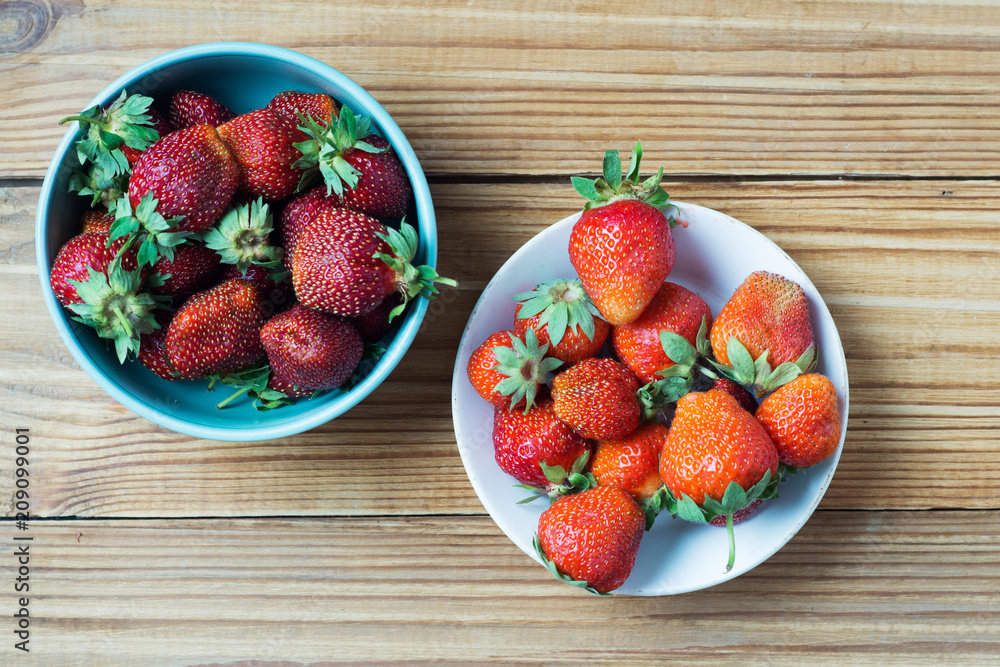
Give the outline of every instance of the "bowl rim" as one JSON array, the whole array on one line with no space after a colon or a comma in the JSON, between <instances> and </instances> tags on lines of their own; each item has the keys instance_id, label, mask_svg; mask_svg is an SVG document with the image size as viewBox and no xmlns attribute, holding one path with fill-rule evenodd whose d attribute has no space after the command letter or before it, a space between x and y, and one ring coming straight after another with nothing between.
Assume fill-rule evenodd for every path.
<instances>
[{"instance_id":1,"label":"bowl rim","mask_svg":"<svg viewBox=\"0 0 1000 667\"><path fill-rule=\"evenodd\" d=\"M69 328L67 312L54 295L49 280L52 262L45 232L49 203L53 197L57 172L82 130L75 124L68 129L56 149L45 176L39 196L35 230L36 259L44 300L57 331L82 369L106 392L121 404L140 416L173 431L200 438L236 442L267 440L297 434L324 424L342 414L366 397L390 374L408 350L422 323L428 307L427 299L416 299L389 347L367 377L350 390L294 418L268 425L241 426L237 424L221 426L193 422L158 409L133 395L100 368ZM284 47L252 42L213 42L181 48L162 54L125 72L94 97L86 107L107 104L131 85L156 71L183 61L222 56L247 56L282 62L313 73L334 84L354 99L381 130L400 158L412 184L424 257L427 264L435 266L437 257L437 232L435 212L427 179L416 155L401 129L378 101L345 74L314 58Z\"/></svg>"},{"instance_id":2,"label":"bowl rim","mask_svg":"<svg viewBox=\"0 0 1000 667\"><path fill-rule=\"evenodd\" d=\"M775 242L751 226L720 211L696 204L672 199L664 209L703 211L714 216L720 216L727 222L744 227L760 237L761 241L770 246L801 273L806 284L819 296L818 307L828 320L836 337L838 353L835 359L844 378L843 409L840 439L833 455L829 458L830 468L826 473L819 490L802 515L758 561L749 566L739 565L707 585L682 588L666 592L634 592L625 593L613 592L614 596L653 597L685 594L719 585L743 575L765 562L786 545L812 517L827 491L839 464L843 452L849 418L850 386L845 352L839 330L826 302L806 272ZM526 248L542 237L554 233L557 227L574 223L582 213L578 212L561 219L542 229L517 249L496 272L486 285L467 319L455 358L452 382L452 397L453 427L462 463L473 489L488 515L513 544L538 563L542 564L537 554L520 543L511 532L508 521L499 521L491 509L493 502L488 504L480 492L479 486L470 473L469 434L463 434L458 418L460 385L467 381L465 368L462 364L464 353L479 344L468 340L467 336L484 302L486 293L499 284L499 277L506 267L530 251ZM496 474L505 474L497 468Z\"/></svg>"}]
</instances>

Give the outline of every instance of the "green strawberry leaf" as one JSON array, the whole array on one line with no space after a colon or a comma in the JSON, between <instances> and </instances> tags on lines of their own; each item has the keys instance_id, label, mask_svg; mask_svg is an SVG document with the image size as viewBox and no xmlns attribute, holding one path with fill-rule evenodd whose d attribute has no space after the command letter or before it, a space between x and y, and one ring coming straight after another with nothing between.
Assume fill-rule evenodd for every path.
<instances>
[{"instance_id":1,"label":"green strawberry leaf","mask_svg":"<svg viewBox=\"0 0 1000 667\"><path fill-rule=\"evenodd\" d=\"M697 360L697 352L687 339L671 331L663 330L660 333L661 346L667 357L677 364L689 366L693 366Z\"/></svg>"},{"instance_id":2,"label":"green strawberry leaf","mask_svg":"<svg viewBox=\"0 0 1000 667\"><path fill-rule=\"evenodd\" d=\"M704 510L691 498L686 494L682 493L676 507L676 516L687 521L697 523L706 523L710 520L706 518Z\"/></svg>"},{"instance_id":3,"label":"green strawberry leaf","mask_svg":"<svg viewBox=\"0 0 1000 667\"><path fill-rule=\"evenodd\" d=\"M735 336L731 336L727 342L727 348L726 352L732 365L733 372L737 382L741 384L753 384L755 373L755 364L754 360L746 348Z\"/></svg>"},{"instance_id":4,"label":"green strawberry leaf","mask_svg":"<svg viewBox=\"0 0 1000 667\"><path fill-rule=\"evenodd\" d=\"M634 184L638 183L640 172L640 165L642 157L642 149L641 142L637 142L631 153L630 166L625 180Z\"/></svg>"},{"instance_id":5,"label":"green strawberry leaf","mask_svg":"<svg viewBox=\"0 0 1000 667\"><path fill-rule=\"evenodd\" d=\"M600 201L600 196L595 186L595 182L589 179L573 176L571 179L572 184L577 192L589 201L596 202Z\"/></svg>"}]
</instances>

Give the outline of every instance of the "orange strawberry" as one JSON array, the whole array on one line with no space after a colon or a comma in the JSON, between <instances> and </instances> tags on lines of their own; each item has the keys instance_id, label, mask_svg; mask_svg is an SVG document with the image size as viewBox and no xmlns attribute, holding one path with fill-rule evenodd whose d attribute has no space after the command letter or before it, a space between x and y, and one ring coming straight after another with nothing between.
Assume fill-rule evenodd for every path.
<instances>
[{"instance_id":1,"label":"orange strawberry","mask_svg":"<svg viewBox=\"0 0 1000 667\"><path fill-rule=\"evenodd\" d=\"M584 290L579 280L559 280L540 284L534 290L515 295L513 299L518 302L515 313L515 331L522 333L529 328L535 332L541 344L549 344L548 355L570 364L595 355L603 346L610 328Z\"/></svg>"},{"instance_id":2,"label":"orange strawberry","mask_svg":"<svg viewBox=\"0 0 1000 667\"><path fill-rule=\"evenodd\" d=\"M559 417L584 437L601 440L622 438L636 429L641 419L641 408L636 393L638 381L629 371L616 361L605 358L590 358L583 360L557 375L552 382L552 392L555 410Z\"/></svg>"},{"instance_id":3,"label":"orange strawberry","mask_svg":"<svg viewBox=\"0 0 1000 667\"><path fill-rule=\"evenodd\" d=\"M836 391L832 382L823 375L813 373L800 376L782 386L764 400L756 410L755 417L769 434L777 448L779 459L784 464L798 468L815 465L833 454L839 444L841 432L841 422Z\"/></svg>"},{"instance_id":4,"label":"orange strawberry","mask_svg":"<svg viewBox=\"0 0 1000 667\"><path fill-rule=\"evenodd\" d=\"M567 492L570 488L562 486L571 481L570 486L578 486L570 478L581 473L590 455L593 443L577 434L557 417L550 398L544 398L525 412L507 410L499 406L495 408L492 438L496 462L503 471L529 487L542 489L556 496ZM589 486L589 482L578 485Z\"/></svg>"},{"instance_id":5,"label":"orange strawberry","mask_svg":"<svg viewBox=\"0 0 1000 667\"><path fill-rule=\"evenodd\" d=\"M591 463L591 472L599 486L617 486L628 492L640 503L648 500L653 497L663 484L659 469L660 455L669 431L666 425L659 422L648 421L643 423L631 433L620 439L598 441Z\"/></svg>"},{"instance_id":6,"label":"orange strawberry","mask_svg":"<svg viewBox=\"0 0 1000 667\"><path fill-rule=\"evenodd\" d=\"M660 473L673 501L671 511L686 520L704 523L720 515L725 515L729 534L729 559L726 572L733 567L735 555L735 543L732 527L733 514L757 499L773 496L777 484L778 454L774 444L764 428L728 394L715 390L702 393L690 393L678 400L676 412L661 456Z\"/></svg>"},{"instance_id":7,"label":"orange strawberry","mask_svg":"<svg viewBox=\"0 0 1000 667\"><path fill-rule=\"evenodd\" d=\"M623 180L618 151L607 151L604 161L604 177L595 181L575 177L571 180L578 192L589 200L572 230L569 245L570 259L586 290L605 319L615 327L634 321L650 302L673 267L676 252L671 230L671 221L657 208L667 205L669 197L660 186L662 171L639 185L639 165L642 153L638 143L633 151L630 169Z\"/></svg>"},{"instance_id":8,"label":"orange strawberry","mask_svg":"<svg viewBox=\"0 0 1000 667\"><path fill-rule=\"evenodd\" d=\"M603 486L561 498L544 511L539 519L538 530L534 543L537 554L546 566L558 579L597 594L606 594L622 586L632 571L644 531L645 519L641 509L627 492L615 486Z\"/></svg>"},{"instance_id":9,"label":"orange strawberry","mask_svg":"<svg viewBox=\"0 0 1000 667\"><path fill-rule=\"evenodd\" d=\"M80 233L98 232L108 234L115 219L114 214L105 209L90 209L84 212L81 216L81 224Z\"/></svg>"},{"instance_id":10,"label":"orange strawberry","mask_svg":"<svg viewBox=\"0 0 1000 667\"><path fill-rule=\"evenodd\" d=\"M708 304L695 293L675 283L663 282L650 303L638 318L630 323L614 327L611 334L614 348L618 357L639 379L644 384L654 381L658 371L671 367L676 363L667 354L661 341L661 333L665 331L674 333L686 339L693 348L696 344L698 331L704 321L710 327L712 317Z\"/></svg>"},{"instance_id":11,"label":"orange strawberry","mask_svg":"<svg viewBox=\"0 0 1000 667\"><path fill-rule=\"evenodd\" d=\"M533 406L540 387L547 381L548 374L562 364L558 359L544 357L548 346L539 344L534 331L530 330L523 334L512 331L500 331L490 335L471 355L467 368L467 372L470 382L480 396L496 406L509 410L524 409L525 413Z\"/></svg>"},{"instance_id":12,"label":"orange strawberry","mask_svg":"<svg viewBox=\"0 0 1000 667\"><path fill-rule=\"evenodd\" d=\"M716 367L724 374L742 384L753 386L761 397L802 373L808 372L815 363L815 349L807 298L800 285L777 274L758 271L749 275L733 294L716 317L710 332L712 350L717 362Z\"/></svg>"}]
</instances>

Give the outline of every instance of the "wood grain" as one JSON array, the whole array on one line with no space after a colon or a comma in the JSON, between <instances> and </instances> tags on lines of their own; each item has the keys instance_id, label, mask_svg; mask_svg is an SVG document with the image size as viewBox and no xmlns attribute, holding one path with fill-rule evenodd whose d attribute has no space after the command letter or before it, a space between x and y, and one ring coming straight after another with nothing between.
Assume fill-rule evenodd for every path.
<instances>
[{"instance_id":1,"label":"wood grain","mask_svg":"<svg viewBox=\"0 0 1000 667\"><path fill-rule=\"evenodd\" d=\"M791 542L762 565L733 581L695 593L659 598L597 598L563 585L516 547L485 517L312 519L284 520L35 521L31 529L32 665L242 664L297 666L337 663L554 664L745 664L747 660L773 665L884 663L888 665L993 664L1000 647L1000 538L997 512L930 512L818 512ZM12 560L8 538L0 541L0 577L10 581Z\"/></svg>"},{"instance_id":2,"label":"wood grain","mask_svg":"<svg viewBox=\"0 0 1000 667\"><path fill-rule=\"evenodd\" d=\"M973 0L818 2L783 1L650 3L643 7L614 1L566 0L543 4L523 0L473 7L461 0L396 3L385 0L356 3L297 0L279 3L160 1L19 0L19 17L4 17L10 34L0 33L0 92L6 104L0 124L0 176L41 177L62 133L56 121L81 110L102 88L129 69L164 52L193 44L225 40L265 42L296 49L342 70L371 92L397 120L430 174L554 174L595 171L607 146L629 147L642 138L651 161L666 164L668 174L869 174L997 176L1000 172L1000 95L994 82L1000 67L1000 5Z\"/></svg>"},{"instance_id":3,"label":"wood grain","mask_svg":"<svg viewBox=\"0 0 1000 667\"><path fill-rule=\"evenodd\" d=\"M340 418L303 435L265 443L225 443L196 440L161 429L113 402L79 369L56 334L44 308L34 267L33 218L36 187L0 189L0 279L15 317L0 318L0 398L4 427L28 426L35 436L39 482L33 512L45 516L205 516L478 514L483 511L466 478L454 442L449 403L454 355L469 313L486 282L513 251L547 225L577 210L577 198L565 183L509 185L444 184L433 187L439 221L440 271L461 281L430 309L425 326L405 359L374 394ZM975 380L1000 376L1000 235L991 217L1000 203L996 183L895 181L871 182L668 183L674 197L703 204L742 219L781 245L809 274L831 308L847 351L851 389L849 434L840 466L821 507L828 509L999 508L1000 390L995 382ZM10 497L10 476L0 476L0 498Z\"/></svg>"}]
</instances>

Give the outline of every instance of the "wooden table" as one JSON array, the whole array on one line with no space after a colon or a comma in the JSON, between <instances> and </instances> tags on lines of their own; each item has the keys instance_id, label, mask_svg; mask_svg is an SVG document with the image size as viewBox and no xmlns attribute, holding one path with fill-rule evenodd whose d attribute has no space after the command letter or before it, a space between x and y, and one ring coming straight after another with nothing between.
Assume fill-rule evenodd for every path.
<instances>
[{"instance_id":1,"label":"wooden table","mask_svg":"<svg viewBox=\"0 0 1000 667\"><path fill-rule=\"evenodd\" d=\"M0 526L0 663L52 665L314 665L332 662L516 663L996 664L1000 650L1000 188L1000 5L970 0L822 2L584 2L313 2L12 0L0 3L0 277L7 306L0 317L1 493L7 518ZM597 599L561 584L505 539L469 486L454 442L449 399L453 361L464 323L485 283L512 252L541 229L580 207L568 176L595 173L605 148L627 148L642 138L648 167L665 164L670 194L732 214L776 241L808 272L831 308L847 351L851 388L850 428L839 469L817 513L788 545L758 568L722 586L674 597ZM438 304L403 362L376 392L341 418L300 436L259 443L210 442L177 435L134 415L104 394L69 355L44 309L34 258L34 216L39 186L62 130L56 125L122 72L169 49L218 40L261 41L294 48L348 73L383 103L409 137L430 178L439 220L441 272L460 281ZM31 654L15 651L14 429L29 428L32 448Z\"/></svg>"}]
</instances>

